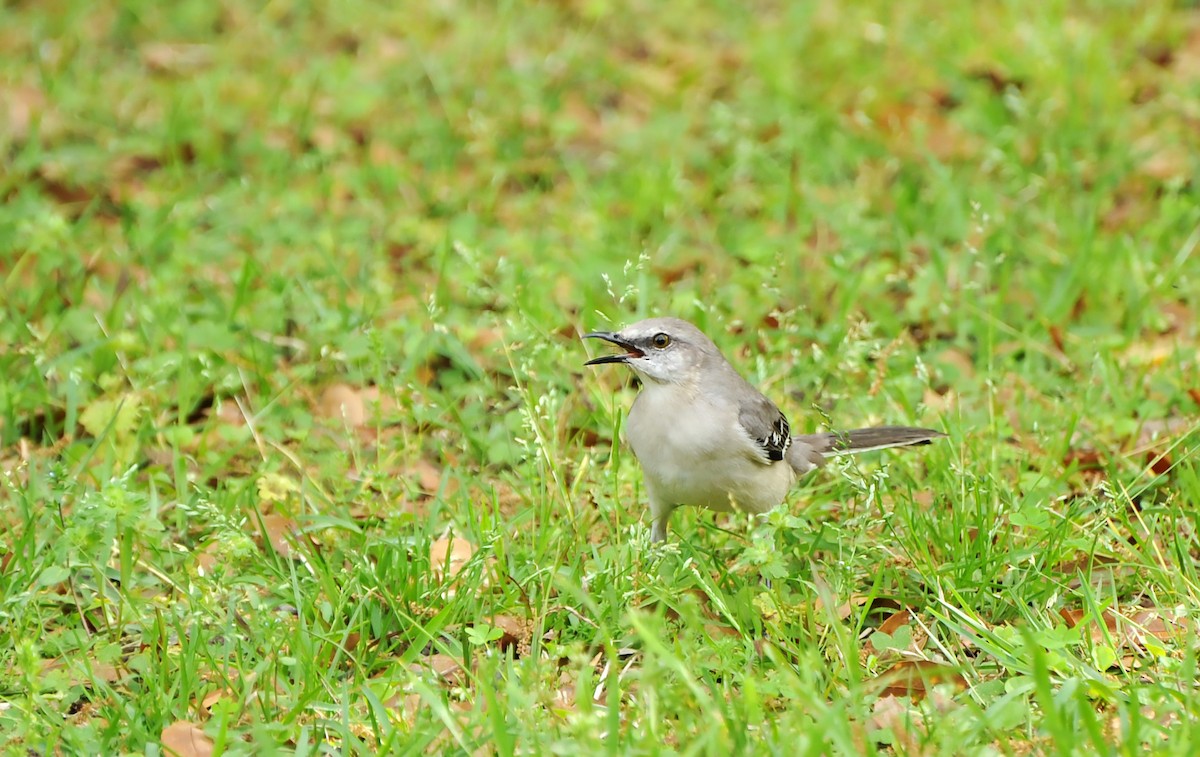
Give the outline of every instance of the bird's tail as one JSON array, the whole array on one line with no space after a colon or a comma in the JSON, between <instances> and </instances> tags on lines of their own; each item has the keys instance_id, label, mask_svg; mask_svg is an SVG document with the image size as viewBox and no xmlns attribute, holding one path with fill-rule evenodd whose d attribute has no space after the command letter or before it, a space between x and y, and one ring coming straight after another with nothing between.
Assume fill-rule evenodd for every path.
<instances>
[{"instance_id":1,"label":"bird's tail","mask_svg":"<svg viewBox=\"0 0 1200 757\"><path fill-rule=\"evenodd\" d=\"M823 464L825 458L838 455L853 454L897 447L924 445L947 435L931 429L897 426L883 426L839 432L831 432L794 436L788 450L788 461L797 472L804 473Z\"/></svg>"}]
</instances>

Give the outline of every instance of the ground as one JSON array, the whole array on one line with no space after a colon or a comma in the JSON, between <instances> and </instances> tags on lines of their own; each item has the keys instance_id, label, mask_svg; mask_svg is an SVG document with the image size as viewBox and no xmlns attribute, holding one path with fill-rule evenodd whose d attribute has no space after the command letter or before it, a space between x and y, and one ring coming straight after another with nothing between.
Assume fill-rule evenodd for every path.
<instances>
[{"instance_id":1,"label":"ground","mask_svg":"<svg viewBox=\"0 0 1200 757\"><path fill-rule=\"evenodd\" d=\"M0 287L0 746L17 754L213 753L740 753L1194 753L1200 740L1196 640L1200 596L1196 430L1200 398L1196 314L1200 301L1200 11L1191 3L678 2L429 3L55 0L0 8ZM624 370L582 368L597 347L578 336L655 314L692 319L786 412L796 433L885 423L933 426L949 435L930 447L869 455L823 468L765 521L680 510L668 546L650 545L640 471L619 436L635 388Z\"/></svg>"}]
</instances>

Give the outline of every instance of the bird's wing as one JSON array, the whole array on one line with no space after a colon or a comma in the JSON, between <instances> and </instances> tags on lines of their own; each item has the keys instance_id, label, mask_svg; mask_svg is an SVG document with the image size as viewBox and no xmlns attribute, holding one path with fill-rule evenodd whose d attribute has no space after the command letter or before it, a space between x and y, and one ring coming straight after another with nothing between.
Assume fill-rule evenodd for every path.
<instances>
[{"instance_id":1,"label":"bird's wing","mask_svg":"<svg viewBox=\"0 0 1200 757\"><path fill-rule=\"evenodd\" d=\"M756 393L754 399L744 401L739 408L739 420L742 427L757 446L765 463L769 463L782 460L791 442L789 424L782 412L766 397Z\"/></svg>"}]
</instances>

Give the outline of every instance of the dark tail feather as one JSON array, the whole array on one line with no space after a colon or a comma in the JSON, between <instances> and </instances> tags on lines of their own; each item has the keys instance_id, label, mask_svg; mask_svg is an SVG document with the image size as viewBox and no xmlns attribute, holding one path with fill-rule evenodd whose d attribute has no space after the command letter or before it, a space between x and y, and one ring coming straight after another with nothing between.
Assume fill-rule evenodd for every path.
<instances>
[{"instance_id":1,"label":"dark tail feather","mask_svg":"<svg viewBox=\"0 0 1200 757\"><path fill-rule=\"evenodd\" d=\"M935 430L911 427L893 426L883 426L855 430L798 436L793 438L794 443L798 441L812 448L825 457L846 454L852 454L896 447L924 445L947 435Z\"/></svg>"}]
</instances>

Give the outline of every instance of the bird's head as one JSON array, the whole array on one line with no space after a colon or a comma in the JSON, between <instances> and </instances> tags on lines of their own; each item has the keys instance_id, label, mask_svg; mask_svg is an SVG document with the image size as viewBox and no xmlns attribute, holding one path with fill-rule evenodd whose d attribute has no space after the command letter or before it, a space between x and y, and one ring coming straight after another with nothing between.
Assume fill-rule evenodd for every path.
<instances>
[{"instance_id":1,"label":"bird's head","mask_svg":"<svg viewBox=\"0 0 1200 757\"><path fill-rule=\"evenodd\" d=\"M645 381L682 384L694 380L705 361L715 358L720 359L720 354L713 342L692 324L677 318L652 318L635 323L617 332L590 332L583 337L604 339L625 351L588 360L584 365L594 365L608 363L622 363L629 366Z\"/></svg>"}]
</instances>

